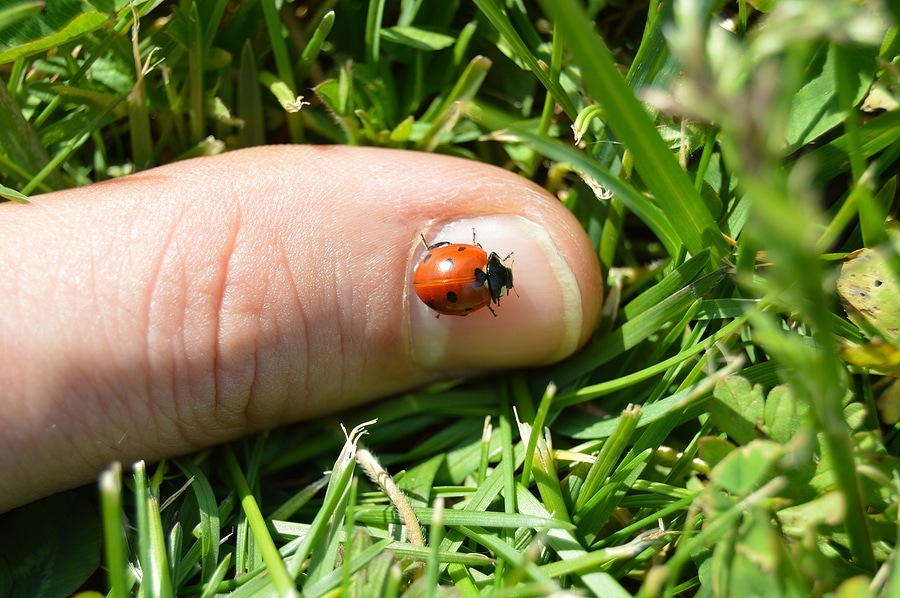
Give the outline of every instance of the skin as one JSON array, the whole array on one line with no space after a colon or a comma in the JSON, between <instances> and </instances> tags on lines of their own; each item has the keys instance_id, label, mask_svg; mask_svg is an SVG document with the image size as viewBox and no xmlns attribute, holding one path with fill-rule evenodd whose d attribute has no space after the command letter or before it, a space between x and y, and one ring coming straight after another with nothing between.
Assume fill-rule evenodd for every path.
<instances>
[{"instance_id":1,"label":"skin","mask_svg":"<svg viewBox=\"0 0 900 598\"><path fill-rule=\"evenodd\" d=\"M296 420L312 418L402 392L445 377L557 362L589 340L599 318L602 285L595 253L577 222L557 200L518 175L478 163L422 153L342 147L285 146L256 148L176 163L113 181L36 197L30 205L0 204L0 421L7 422L0 432L0 511L88 482L113 461L157 460L193 451ZM412 270L424 252L420 233L430 241L470 242L473 226L484 248L510 258L517 286L491 314L486 308L466 317L436 316L411 291Z\"/></svg>"}]
</instances>

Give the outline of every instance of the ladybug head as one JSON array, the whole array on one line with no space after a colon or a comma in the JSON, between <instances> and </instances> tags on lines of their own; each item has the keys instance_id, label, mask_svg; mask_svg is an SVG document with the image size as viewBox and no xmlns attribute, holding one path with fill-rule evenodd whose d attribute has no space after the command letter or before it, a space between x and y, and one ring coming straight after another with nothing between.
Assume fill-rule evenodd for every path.
<instances>
[{"instance_id":1,"label":"ladybug head","mask_svg":"<svg viewBox=\"0 0 900 598\"><path fill-rule=\"evenodd\" d=\"M508 294L513 287L513 279L512 270L506 266L496 253L490 253L485 270L487 285L493 302L499 304L499 300L501 296Z\"/></svg>"}]
</instances>

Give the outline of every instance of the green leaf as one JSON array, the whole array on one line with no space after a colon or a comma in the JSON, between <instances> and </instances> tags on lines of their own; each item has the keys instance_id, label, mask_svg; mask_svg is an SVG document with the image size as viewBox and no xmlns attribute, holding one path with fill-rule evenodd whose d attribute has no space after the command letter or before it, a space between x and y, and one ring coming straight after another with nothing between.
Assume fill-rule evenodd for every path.
<instances>
[{"instance_id":1,"label":"green leaf","mask_svg":"<svg viewBox=\"0 0 900 598\"><path fill-rule=\"evenodd\" d=\"M719 588L723 595L742 596L777 596L785 598L803 598L814 593L811 585L812 581L800 576L792 559L786 548L779 530L772 524L768 511L760 508L753 508L742 526L740 536L733 547L725 545L717 546L716 551L726 550L731 553L724 559L713 561L728 567L728 571L722 571L718 576L715 571L712 576L728 580L727 585Z\"/></svg>"},{"instance_id":2,"label":"green leaf","mask_svg":"<svg viewBox=\"0 0 900 598\"><path fill-rule=\"evenodd\" d=\"M809 411L809 403L797 402L789 386L780 385L770 391L765 402L765 422L764 429L770 438L778 442L787 443L794 437L802 425L806 422Z\"/></svg>"},{"instance_id":3,"label":"green leaf","mask_svg":"<svg viewBox=\"0 0 900 598\"><path fill-rule=\"evenodd\" d=\"M762 481L771 476L778 461L784 453L784 447L774 442L765 440L753 440L749 444L734 451L724 458L721 463L714 468L710 474L710 478L719 487L728 492L739 496L747 494L761 485Z\"/></svg>"},{"instance_id":4,"label":"green leaf","mask_svg":"<svg viewBox=\"0 0 900 598\"><path fill-rule=\"evenodd\" d=\"M16 202L25 204L29 203L29 198L15 190L0 184L0 197Z\"/></svg>"},{"instance_id":5,"label":"green leaf","mask_svg":"<svg viewBox=\"0 0 900 598\"><path fill-rule=\"evenodd\" d=\"M839 54L856 76L854 81L855 87L852 91L855 105L863 99L873 80L876 66L877 47L838 45L834 43L821 42L817 46L807 67L808 79L794 97L786 133L788 144L793 148L807 144L825 132L841 123L845 115L838 102L838 94L835 83L835 65Z\"/></svg>"},{"instance_id":6,"label":"green leaf","mask_svg":"<svg viewBox=\"0 0 900 598\"><path fill-rule=\"evenodd\" d=\"M0 520L3 532L0 536L0 560L6 567L0 569L0 593L6 596L66 596L78 589L94 572L100 561L101 532L99 518L94 506L81 491L73 491L53 496L7 513Z\"/></svg>"},{"instance_id":7,"label":"green leaf","mask_svg":"<svg viewBox=\"0 0 900 598\"><path fill-rule=\"evenodd\" d=\"M4 35L0 36L0 65L65 44L104 25L108 20L107 16L97 11L89 3L76 0L48 0L43 11L11 25L4 30Z\"/></svg>"},{"instance_id":8,"label":"green leaf","mask_svg":"<svg viewBox=\"0 0 900 598\"><path fill-rule=\"evenodd\" d=\"M699 439L699 455L709 466L714 467L735 450L735 446L726 440L718 437L710 436Z\"/></svg>"},{"instance_id":9,"label":"green leaf","mask_svg":"<svg viewBox=\"0 0 900 598\"><path fill-rule=\"evenodd\" d=\"M842 304L850 319L864 331L882 336L886 340L895 344L900 344L900 281L893 263L899 259L897 249L900 245L899 241L870 249L863 249L850 255L848 260L843 264L837 283L837 292Z\"/></svg>"},{"instance_id":10,"label":"green leaf","mask_svg":"<svg viewBox=\"0 0 900 598\"><path fill-rule=\"evenodd\" d=\"M456 40L454 37L420 28L411 26L398 26L400 25L381 30L381 39L416 49L426 51L436 51L450 46L454 44Z\"/></svg>"},{"instance_id":11,"label":"green leaf","mask_svg":"<svg viewBox=\"0 0 900 598\"><path fill-rule=\"evenodd\" d=\"M44 0L29 0L31 1L22 2L5 7L0 9L0 32L20 21L37 14L42 10L45 4Z\"/></svg>"},{"instance_id":12,"label":"green leaf","mask_svg":"<svg viewBox=\"0 0 900 598\"><path fill-rule=\"evenodd\" d=\"M761 387L757 386L752 387L749 381L742 377L736 376L730 376L717 383L714 393L714 400L710 405L710 412L714 422L721 429L731 438L741 445L747 444L758 437L757 429L763 423L765 406L763 391Z\"/></svg>"},{"instance_id":13,"label":"green leaf","mask_svg":"<svg viewBox=\"0 0 900 598\"><path fill-rule=\"evenodd\" d=\"M0 77L0 154L4 154L17 169L21 182L25 183L50 162L50 157L30 122L25 119L16 101L9 92L5 81ZM48 182L54 187L61 186L61 179L58 174L53 174Z\"/></svg>"}]
</instances>

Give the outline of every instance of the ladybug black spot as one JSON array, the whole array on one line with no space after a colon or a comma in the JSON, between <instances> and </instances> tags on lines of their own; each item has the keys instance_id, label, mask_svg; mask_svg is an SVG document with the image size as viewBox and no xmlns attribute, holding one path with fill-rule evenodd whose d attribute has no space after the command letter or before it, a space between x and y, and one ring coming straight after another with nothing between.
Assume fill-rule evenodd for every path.
<instances>
[{"instance_id":1,"label":"ladybug black spot","mask_svg":"<svg viewBox=\"0 0 900 598\"><path fill-rule=\"evenodd\" d=\"M427 264L430 260L432 258L432 254L430 253L424 257L422 264Z\"/></svg>"},{"instance_id":2,"label":"ladybug black spot","mask_svg":"<svg viewBox=\"0 0 900 598\"><path fill-rule=\"evenodd\" d=\"M476 268L474 271L475 282L477 287L483 286L487 281L487 275L481 268Z\"/></svg>"},{"instance_id":3,"label":"ladybug black spot","mask_svg":"<svg viewBox=\"0 0 900 598\"><path fill-rule=\"evenodd\" d=\"M459 247L458 247L457 251L461 252L466 250L467 248L467 247L463 245Z\"/></svg>"},{"instance_id":4,"label":"ladybug black spot","mask_svg":"<svg viewBox=\"0 0 900 598\"><path fill-rule=\"evenodd\" d=\"M458 299L457 294L452 291L448 291L446 295L447 301L450 303L456 303Z\"/></svg>"}]
</instances>

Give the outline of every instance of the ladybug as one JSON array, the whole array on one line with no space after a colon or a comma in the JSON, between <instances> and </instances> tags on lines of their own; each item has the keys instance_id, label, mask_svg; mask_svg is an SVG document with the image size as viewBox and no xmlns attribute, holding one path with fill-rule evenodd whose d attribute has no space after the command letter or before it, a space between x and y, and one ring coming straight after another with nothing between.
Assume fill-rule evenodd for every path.
<instances>
[{"instance_id":1,"label":"ladybug","mask_svg":"<svg viewBox=\"0 0 900 598\"><path fill-rule=\"evenodd\" d=\"M486 306L496 318L491 303L499 305L501 295L508 294L513 287L512 271L496 253L487 253L475 240L475 232L473 228L473 244L441 242L429 245L422 235L422 241L428 251L415 270L413 284L419 299L439 314L465 316Z\"/></svg>"}]
</instances>

